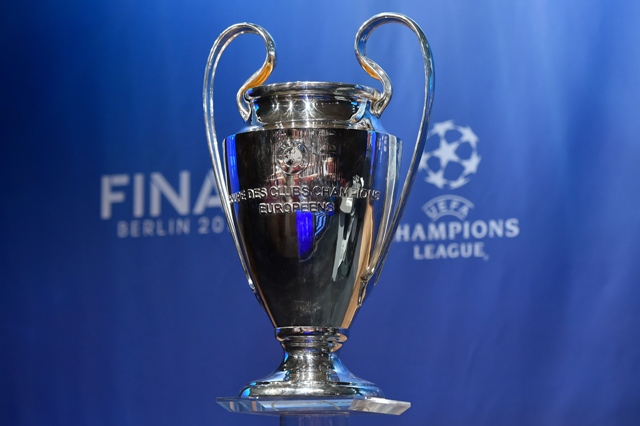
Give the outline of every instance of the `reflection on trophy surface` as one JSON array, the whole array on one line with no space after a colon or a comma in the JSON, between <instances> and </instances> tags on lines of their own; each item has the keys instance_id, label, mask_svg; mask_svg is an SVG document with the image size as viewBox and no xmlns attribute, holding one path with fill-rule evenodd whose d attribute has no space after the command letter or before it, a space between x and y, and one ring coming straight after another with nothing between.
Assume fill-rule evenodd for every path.
<instances>
[{"instance_id":1,"label":"reflection on trophy surface","mask_svg":"<svg viewBox=\"0 0 640 426\"><path fill-rule=\"evenodd\" d=\"M224 31L213 46L205 74L204 103L208 134L216 181L232 235L251 288L275 326L276 336L285 349L284 361L270 376L247 384L241 391L241 397L313 397L346 396L383 397L378 387L351 374L338 359L338 352L346 338L346 331L376 280L388 251L422 153L433 94L433 66L426 38L415 22L401 15L388 13L374 16L359 29L356 39L356 55L365 70L383 83L383 92L355 84L302 82L262 85L275 65L275 46L267 31L253 24L237 24ZM404 185L399 188L402 141L382 129L378 119L391 97L391 85L384 71L365 54L365 44L372 30L385 23L401 23L415 32L420 42L425 65L425 105L418 137ZM239 91L237 99L239 111L247 123L244 129L218 143L213 120L213 81L219 56L231 40L245 32L262 36L267 49L267 57L262 68L251 77Z\"/></svg>"}]
</instances>

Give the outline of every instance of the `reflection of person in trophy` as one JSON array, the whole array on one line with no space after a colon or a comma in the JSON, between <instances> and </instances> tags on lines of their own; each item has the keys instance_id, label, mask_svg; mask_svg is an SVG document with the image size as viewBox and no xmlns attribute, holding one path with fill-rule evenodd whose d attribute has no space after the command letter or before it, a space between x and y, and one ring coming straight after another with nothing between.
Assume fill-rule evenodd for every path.
<instances>
[{"instance_id":1,"label":"reflection of person in trophy","mask_svg":"<svg viewBox=\"0 0 640 426\"><path fill-rule=\"evenodd\" d=\"M336 250L332 278L335 282L340 268L347 269L342 271L343 275L348 275L348 269L351 265L351 262L344 262L347 258L348 244L354 242L355 231L357 227L358 218L356 215L356 209L357 195L359 191L363 186L364 182L362 177L355 175L351 183L347 184L348 191L346 191L346 196L342 197L340 204L339 217L339 226L338 237L336 240ZM352 251L355 248L351 247Z\"/></svg>"}]
</instances>

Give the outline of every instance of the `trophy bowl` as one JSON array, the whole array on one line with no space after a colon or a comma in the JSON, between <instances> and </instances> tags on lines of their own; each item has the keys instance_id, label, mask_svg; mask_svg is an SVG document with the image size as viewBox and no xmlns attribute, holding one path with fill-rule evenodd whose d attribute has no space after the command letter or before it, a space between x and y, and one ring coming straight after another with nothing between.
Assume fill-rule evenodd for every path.
<instances>
[{"instance_id":1,"label":"trophy bowl","mask_svg":"<svg viewBox=\"0 0 640 426\"><path fill-rule=\"evenodd\" d=\"M320 397L385 397L375 384L356 377L344 367L338 356L354 317L379 275L412 185L424 146L433 97L434 79L432 57L426 37L414 21L400 14L384 13L373 17L363 24L356 35L355 49L357 58L367 73L382 82L383 92L356 84L317 82L294 82L263 85L275 66L276 54L274 41L264 29L254 24L242 23L230 27L218 37L210 53L204 80L204 109L210 152L223 210L249 284L274 326L276 337L284 347L284 360L271 375L249 383L240 390L240 397L277 398ZM391 83L382 68L366 56L366 43L371 31L386 23L400 23L410 28L418 36L424 61L425 77L425 101L417 140L406 177L400 188L402 143L400 139L385 132L378 119L391 98ZM235 37L247 33L259 34L264 40L267 52L264 64L238 91L237 105L246 125L241 131L218 142L214 124L213 84L218 60L226 47Z\"/></svg>"}]
</instances>

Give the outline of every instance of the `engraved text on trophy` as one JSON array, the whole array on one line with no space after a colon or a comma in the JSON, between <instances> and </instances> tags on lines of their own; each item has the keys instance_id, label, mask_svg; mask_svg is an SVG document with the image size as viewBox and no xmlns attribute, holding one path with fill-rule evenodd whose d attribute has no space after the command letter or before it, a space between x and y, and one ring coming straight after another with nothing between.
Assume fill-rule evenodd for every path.
<instances>
[{"instance_id":1,"label":"engraved text on trophy","mask_svg":"<svg viewBox=\"0 0 640 426\"><path fill-rule=\"evenodd\" d=\"M357 175L348 178L342 176L336 172L335 146L327 141L332 132L328 130L318 130L314 138L304 140L295 129L291 133L281 132L276 133L277 143L272 155L272 173L264 186L252 188L241 189L231 194L229 199L232 204L250 200L258 200L258 210L260 214L285 214L299 212L322 212L331 214L337 210L336 204L339 199L342 204L350 205L358 199L380 200L380 191L366 188L361 177Z\"/></svg>"}]
</instances>

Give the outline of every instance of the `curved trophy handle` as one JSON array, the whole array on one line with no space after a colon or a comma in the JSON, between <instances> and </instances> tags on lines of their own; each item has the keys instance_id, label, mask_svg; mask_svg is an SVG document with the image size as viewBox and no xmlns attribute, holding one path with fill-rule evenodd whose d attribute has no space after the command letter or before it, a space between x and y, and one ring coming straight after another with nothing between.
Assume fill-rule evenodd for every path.
<instances>
[{"instance_id":1,"label":"curved trophy handle","mask_svg":"<svg viewBox=\"0 0 640 426\"><path fill-rule=\"evenodd\" d=\"M372 17L361 26L357 33L355 41L355 50L358 61L367 73L381 82L383 86L383 92L379 99L374 102L371 109L373 114L379 117L388 104L392 96L392 88L389 78L383 69L376 63L366 56L366 43L373 30L382 25L390 23L399 23L411 29L417 36L423 56L425 77L425 100L417 140L407 175L401 193L389 224L379 238L380 244L376 243L370 264L362 277L364 285L379 271L385 260L393 240L393 235L405 207L408 195L413 184L424 148L433 101L435 81L432 56L428 41L422 30L415 21L401 14L393 13L383 13Z\"/></svg>"},{"instance_id":2,"label":"curved trophy handle","mask_svg":"<svg viewBox=\"0 0 640 426\"><path fill-rule=\"evenodd\" d=\"M227 172L225 164L220 157L219 146L216 134L214 120L214 79L219 59L221 55L231 41L240 35L247 33L260 35L264 41L267 53L265 60L261 68L252 75L242 86L237 93L236 100L239 113L246 122L251 114L251 109L248 103L244 98L244 93L249 89L265 82L273 70L276 64L276 53L275 44L269 33L263 28L257 25L249 23L240 23L227 28L216 40L209 54L204 77L203 92L203 108L209 149L213 166L214 174L222 206L224 212L245 273L251 288L255 292L255 286L250 275L246 260L240 245L237 232L231 212L231 205L227 188Z\"/></svg>"}]
</instances>

